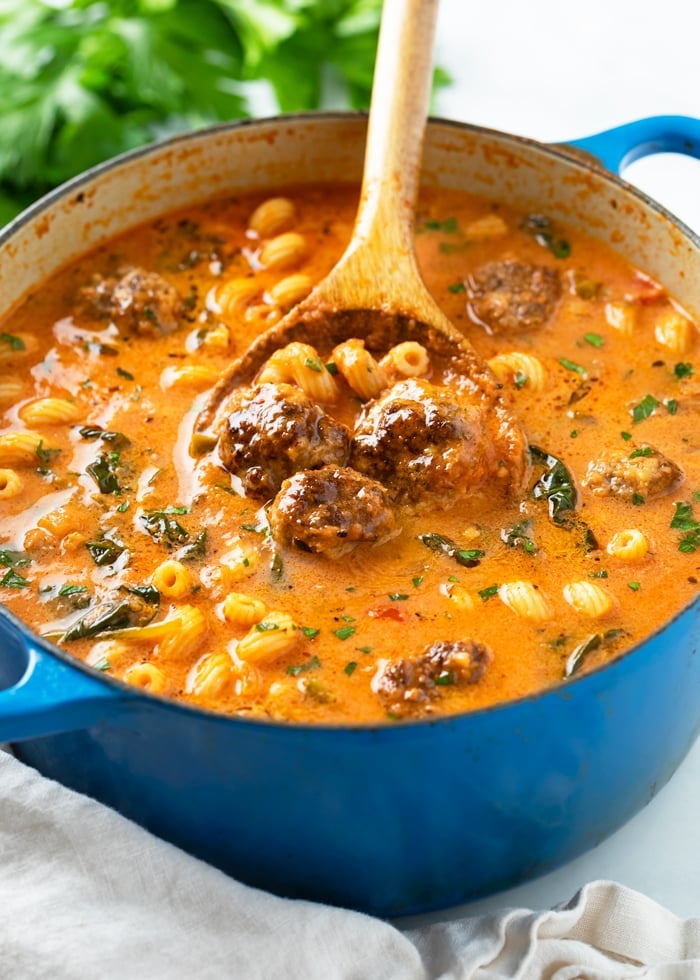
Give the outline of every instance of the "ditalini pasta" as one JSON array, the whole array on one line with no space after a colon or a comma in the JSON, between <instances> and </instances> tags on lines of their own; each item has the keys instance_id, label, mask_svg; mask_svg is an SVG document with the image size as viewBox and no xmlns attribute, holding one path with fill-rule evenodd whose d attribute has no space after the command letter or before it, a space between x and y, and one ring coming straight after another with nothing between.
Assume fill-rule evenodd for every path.
<instances>
[{"instance_id":1,"label":"ditalini pasta","mask_svg":"<svg viewBox=\"0 0 700 980\"><path fill-rule=\"evenodd\" d=\"M21 302L0 325L0 601L38 632L96 669L154 695L181 699L232 714L302 723L372 724L473 710L568 681L575 650L575 674L596 669L656 629L697 594L700 559L700 346L695 320L659 284L599 243L553 221L445 189L422 194L415 225L418 261L430 293L489 365L475 374L410 325L385 337L360 315L354 335L337 331L323 310L286 344L267 348L257 375L237 387L219 380L263 331L304 300L340 257L350 236L358 192L350 186L306 186L221 200L165 215L78 260ZM219 400L213 425L199 426L200 410L212 391ZM506 405L511 423L494 409L496 395Z\"/></svg>"}]
</instances>

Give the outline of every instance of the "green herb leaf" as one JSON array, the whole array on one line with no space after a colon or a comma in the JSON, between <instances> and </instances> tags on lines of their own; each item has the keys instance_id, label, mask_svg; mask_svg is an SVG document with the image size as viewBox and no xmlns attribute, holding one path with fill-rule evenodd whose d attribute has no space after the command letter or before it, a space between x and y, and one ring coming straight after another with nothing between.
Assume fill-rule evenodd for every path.
<instances>
[{"instance_id":1,"label":"green herb leaf","mask_svg":"<svg viewBox=\"0 0 700 980\"><path fill-rule=\"evenodd\" d=\"M58 595L61 597L66 597L76 595L76 594L87 593L87 587L83 585L77 585L65 584L59 588Z\"/></svg>"},{"instance_id":2,"label":"green herb leaf","mask_svg":"<svg viewBox=\"0 0 700 980\"><path fill-rule=\"evenodd\" d=\"M392 601L404 601L409 598L408 594L402 593L389 593L388 598Z\"/></svg>"},{"instance_id":3,"label":"green herb leaf","mask_svg":"<svg viewBox=\"0 0 700 980\"><path fill-rule=\"evenodd\" d=\"M605 339L599 334L593 332L589 332L584 334L584 340L589 344L599 349L604 345Z\"/></svg>"},{"instance_id":4,"label":"green herb leaf","mask_svg":"<svg viewBox=\"0 0 700 980\"><path fill-rule=\"evenodd\" d=\"M684 378L690 377L694 374L694 370L692 364L688 362L678 362L674 368L674 374L677 379L680 380Z\"/></svg>"},{"instance_id":5,"label":"green herb leaf","mask_svg":"<svg viewBox=\"0 0 700 980\"><path fill-rule=\"evenodd\" d=\"M306 627L302 626L301 631L306 638L313 640L320 632L319 628Z\"/></svg>"},{"instance_id":6,"label":"green herb leaf","mask_svg":"<svg viewBox=\"0 0 700 980\"><path fill-rule=\"evenodd\" d=\"M297 676L310 670L321 668L322 665L318 657L314 655L307 662L297 665L291 665L287 667L287 673L293 676Z\"/></svg>"},{"instance_id":7,"label":"green herb leaf","mask_svg":"<svg viewBox=\"0 0 700 980\"><path fill-rule=\"evenodd\" d=\"M507 546L514 548L520 548L528 554L536 554L537 548L533 540L530 535L531 521L528 519L517 524L510 528L505 528L501 530L501 538Z\"/></svg>"},{"instance_id":8,"label":"green herb leaf","mask_svg":"<svg viewBox=\"0 0 700 980\"><path fill-rule=\"evenodd\" d=\"M588 377L588 371L580 365L564 357L558 359L560 364L565 368L570 371L578 373L584 377Z\"/></svg>"},{"instance_id":9,"label":"green herb leaf","mask_svg":"<svg viewBox=\"0 0 700 980\"><path fill-rule=\"evenodd\" d=\"M0 566L9 567L22 567L31 563L31 558L22 552L5 549L0 549Z\"/></svg>"},{"instance_id":10,"label":"green herb leaf","mask_svg":"<svg viewBox=\"0 0 700 980\"><path fill-rule=\"evenodd\" d=\"M640 583L636 581L632 581L634 582L628 582L627 584L628 588L636 592L637 590L638 592L641 587Z\"/></svg>"},{"instance_id":11,"label":"green herb leaf","mask_svg":"<svg viewBox=\"0 0 700 980\"><path fill-rule=\"evenodd\" d=\"M146 530L157 543L164 543L168 548L176 544L181 544L189 540L189 532L176 520L174 515L180 515L189 512L187 507L172 507L161 510L146 511L139 519Z\"/></svg>"},{"instance_id":12,"label":"green herb leaf","mask_svg":"<svg viewBox=\"0 0 700 980\"><path fill-rule=\"evenodd\" d=\"M101 567L114 564L117 560L125 551L125 547L107 538L103 538L95 541L87 542L85 546L89 552L95 564Z\"/></svg>"},{"instance_id":13,"label":"green herb leaf","mask_svg":"<svg viewBox=\"0 0 700 980\"><path fill-rule=\"evenodd\" d=\"M700 548L700 522L694 518L692 505L684 502L675 503L675 512L670 524L670 528L684 532L677 549L685 553L692 553Z\"/></svg>"},{"instance_id":14,"label":"green herb leaf","mask_svg":"<svg viewBox=\"0 0 700 980\"><path fill-rule=\"evenodd\" d=\"M636 424L646 419L651 416L660 403L653 395L647 394L638 405L634 406L632 413L633 422Z\"/></svg>"},{"instance_id":15,"label":"green herb leaf","mask_svg":"<svg viewBox=\"0 0 700 980\"><path fill-rule=\"evenodd\" d=\"M593 634L575 648L568 657L564 669L564 679L576 674L581 668L590 654L601 647L608 645L623 636L628 635L624 629L609 629L604 633Z\"/></svg>"},{"instance_id":16,"label":"green herb leaf","mask_svg":"<svg viewBox=\"0 0 700 980\"><path fill-rule=\"evenodd\" d=\"M466 292L466 287L464 282L458 281L448 286L448 291L453 294L458 294Z\"/></svg>"},{"instance_id":17,"label":"green herb leaf","mask_svg":"<svg viewBox=\"0 0 700 980\"><path fill-rule=\"evenodd\" d=\"M345 626L337 629L333 631L334 635L340 640L345 641L356 633L356 627L352 626Z\"/></svg>"},{"instance_id":18,"label":"green herb leaf","mask_svg":"<svg viewBox=\"0 0 700 980\"><path fill-rule=\"evenodd\" d=\"M119 366L116 369L116 373L127 380L133 381L135 378L133 374L123 368Z\"/></svg>"},{"instance_id":19,"label":"green herb leaf","mask_svg":"<svg viewBox=\"0 0 700 980\"><path fill-rule=\"evenodd\" d=\"M499 588L499 584L495 584L478 591L480 598L484 601L486 601L494 596L498 594Z\"/></svg>"},{"instance_id":20,"label":"green herb leaf","mask_svg":"<svg viewBox=\"0 0 700 980\"><path fill-rule=\"evenodd\" d=\"M0 581L0 586L6 588L21 589L29 587L30 582L11 568L9 568Z\"/></svg>"},{"instance_id":21,"label":"green herb leaf","mask_svg":"<svg viewBox=\"0 0 700 980\"><path fill-rule=\"evenodd\" d=\"M446 536L436 533L419 534L419 540L430 550L454 559L460 565L470 568L476 567L484 556L485 552L475 549L462 549L451 539Z\"/></svg>"},{"instance_id":22,"label":"green herb leaf","mask_svg":"<svg viewBox=\"0 0 700 980\"><path fill-rule=\"evenodd\" d=\"M321 359L317 356L313 357L307 357L304 362L304 365L311 370L318 373L322 373L324 369L324 365Z\"/></svg>"},{"instance_id":23,"label":"green herb leaf","mask_svg":"<svg viewBox=\"0 0 700 980\"><path fill-rule=\"evenodd\" d=\"M357 667L357 662L353 661L349 661L346 665L344 669L344 673L350 677Z\"/></svg>"},{"instance_id":24,"label":"green herb leaf","mask_svg":"<svg viewBox=\"0 0 700 980\"><path fill-rule=\"evenodd\" d=\"M12 351L26 350L26 346L23 340L19 337L3 331L0 335L0 341L8 345Z\"/></svg>"},{"instance_id":25,"label":"green herb leaf","mask_svg":"<svg viewBox=\"0 0 700 980\"><path fill-rule=\"evenodd\" d=\"M650 457L655 455L655 450L648 446L643 446L633 450L630 454L628 458L632 459L640 457Z\"/></svg>"},{"instance_id":26,"label":"green herb leaf","mask_svg":"<svg viewBox=\"0 0 700 980\"><path fill-rule=\"evenodd\" d=\"M101 454L91 463L86 468L86 472L96 483L101 493L106 494L120 494L122 489L117 476L117 470L119 466L119 453L111 452L107 454Z\"/></svg>"}]
</instances>

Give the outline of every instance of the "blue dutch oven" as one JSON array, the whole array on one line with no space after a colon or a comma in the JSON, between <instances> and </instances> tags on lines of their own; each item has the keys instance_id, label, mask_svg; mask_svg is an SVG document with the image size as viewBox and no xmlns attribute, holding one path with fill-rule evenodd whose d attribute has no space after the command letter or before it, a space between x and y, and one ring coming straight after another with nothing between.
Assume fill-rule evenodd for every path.
<instances>
[{"instance_id":1,"label":"blue dutch oven","mask_svg":"<svg viewBox=\"0 0 700 980\"><path fill-rule=\"evenodd\" d=\"M18 756L50 777L113 807L149 830L246 882L281 894L348 906L388 917L457 904L555 868L601 841L645 805L673 774L700 730L700 607L697 600L637 647L598 670L532 697L466 715L376 727L310 727L225 716L149 695L78 663L0 608L0 741L11 741ZM36 283L102 240L171 209L237 190L261 190L328 179L360 180L366 120L353 114L290 117L211 129L126 155L75 179L28 210L0 235L0 315ZM697 317L700 313L700 241L662 208L612 174L639 156L669 150L700 157L700 122L679 116L643 120L559 148L460 124L432 120L426 137L423 182L468 190L524 208L538 209L608 242L664 284Z\"/></svg>"}]
</instances>

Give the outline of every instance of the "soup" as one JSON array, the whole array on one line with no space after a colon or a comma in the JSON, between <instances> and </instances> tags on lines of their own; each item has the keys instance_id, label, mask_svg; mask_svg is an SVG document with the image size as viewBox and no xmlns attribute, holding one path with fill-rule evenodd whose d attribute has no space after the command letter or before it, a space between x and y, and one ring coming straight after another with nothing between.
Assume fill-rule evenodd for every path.
<instances>
[{"instance_id":1,"label":"soup","mask_svg":"<svg viewBox=\"0 0 700 980\"><path fill-rule=\"evenodd\" d=\"M380 350L358 338L327 345L321 332L272 355L252 383L226 393L214 430L201 434L196 424L208 393L233 359L305 295L333 267L349 238L357 202L355 187L288 188L277 198L241 196L170 215L112 241L41 285L4 321L0 334L0 396L4 413L0 442L0 597L21 619L93 667L149 691L222 711L303 723L379 723L467 711L534 693L597 666L643 639L697 593L700 499L694 324L660 285L591 238L554 226L545 215L525 214L453 191L424 191L415 229L419 264L432 295L488 362L512 425L474 399L474 384L447 355L398 336Z\"/></svg>"}]
</instances>

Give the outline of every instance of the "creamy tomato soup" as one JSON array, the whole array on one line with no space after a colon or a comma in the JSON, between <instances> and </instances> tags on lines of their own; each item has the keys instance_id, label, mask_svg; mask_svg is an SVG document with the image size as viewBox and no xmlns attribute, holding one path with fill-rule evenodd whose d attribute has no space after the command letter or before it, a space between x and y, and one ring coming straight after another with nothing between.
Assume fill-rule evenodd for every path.
<instances>
[{"instance_id":1,"label":"creamy tomato soup","mask_svg":"<svg viewBox=\"0 0 700 980\"><path fill-rule=\"evenodd\" d=\"M155 693L231 713L299 722L376 723L467 711L537 692L599 665L643 639L696 595L700 538L699 374L696 326L660 285L598 242L536 216L451 191L423 192L415 225L418 260L430 292L490 367L475 383L450 357L413 337L394 337L381 349L360 337L327 345L317 333L274 352L254 379L223 393L213 427L194 428L209 393L233 359L299 301L335 264L349 238L358 200L355 187L286 188L275 198L240 196L169 215L109 242L37 288L0 326L0 599L24 621L96 669Z\"/></svg>"}]
</instances>

